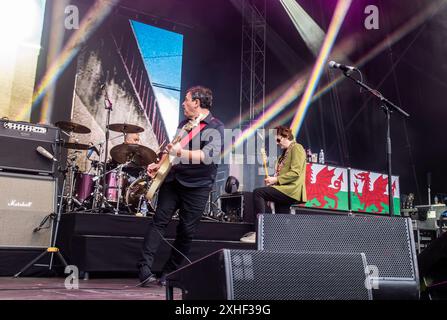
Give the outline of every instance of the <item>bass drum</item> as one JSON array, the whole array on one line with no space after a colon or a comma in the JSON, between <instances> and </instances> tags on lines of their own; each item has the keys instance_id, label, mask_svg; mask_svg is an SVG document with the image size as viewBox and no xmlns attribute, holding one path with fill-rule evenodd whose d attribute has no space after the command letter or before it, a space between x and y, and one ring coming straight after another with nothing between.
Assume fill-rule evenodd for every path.
<instances>
[{"instance_id":1,"label":"bass drum","mask_svg":"<svg viewBox=\"0 0 447 320\"><path fill-rule=\"evenodd\" d=\"M147 200L146 195L149 189L151 182L152 181L145 177L136 179L126 190L125 200L126 204L131 212L137 215L141 215L154 214L156 207L156 197L151 201Z\"/></svg>"}]
</instances>

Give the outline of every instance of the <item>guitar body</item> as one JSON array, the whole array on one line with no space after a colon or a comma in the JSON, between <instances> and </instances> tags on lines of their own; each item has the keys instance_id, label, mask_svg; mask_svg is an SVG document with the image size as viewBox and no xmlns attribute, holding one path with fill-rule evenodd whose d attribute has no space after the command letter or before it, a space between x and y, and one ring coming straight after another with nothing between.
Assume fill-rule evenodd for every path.
<instances>
[{"instance_id":1,"label":"guitar body","mask_svg":"<svg viewBox=\"0 0 447 320\"><path fill-rule=\"evenodd\" d=\"M164 154L158 164L161 165L160 166L146 194L146 198L150 201L154 198L155 194L159 189L167 176L172 166L172 160L175 158L168 154ZM201 120L205 118L204 114L200 114L195 120L192 120L185 124L181 130L179 135L175 137L171 143L172 144L178 143L182 138L182 134L190 132L191 130L199 125Z\"/></svg>"},{"instance_id":2,"label":"guitar body","mask_svg":"<svg viewBox=\"0 0 447 320\"><path fill-rule=\"evenodd\" d=\"M268 174L267 161L267 157L266 152L264 148L261 148L261 153L263 160L263 164L265 172L265 177L267 178L269 175Z\"/></svg>"},{"instance_id":3,"label":"guitar body","mask_svg":"<svg viewBox=\"0 0 447 320\"><path fill-rule=\"evenodd\" d=\"M158 169L156 176L154 177L146 194L146 199L152 201L156 193L159 189L167 176L168 175L171 168L172 167L169 155L166 154L165 153L159 163L160 165L159 171Z\"/></svg>"}]
</instances>

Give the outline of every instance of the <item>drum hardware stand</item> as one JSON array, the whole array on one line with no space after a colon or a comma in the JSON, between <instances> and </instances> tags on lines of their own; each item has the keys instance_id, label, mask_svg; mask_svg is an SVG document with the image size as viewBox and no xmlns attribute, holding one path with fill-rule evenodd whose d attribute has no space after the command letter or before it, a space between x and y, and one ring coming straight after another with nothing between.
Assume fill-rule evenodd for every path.
<instances>
[{"instance_id":1,"label":"drum hardware stand","mask_svg":"<svg viewBox=\"0 0 447 320\"><path fill-rule=\"evenodd\" d=\"M79 151L74 151L72 156L67 159L68 164L66 170L58 170L63 174L64 184L68 170L70 172L69 179L69 191L66 197L67 205L66 212L70 212L74 210L73 204L77 205L78 207L82 207L82 203L77 199L73 196L74 190L75 179L75 175L78 169L75 163L78 157ZM71 141L73 137L73 133L64 131L65 130L60 129L61 132L68 136L68 141ZM66 143L62 138L58 141L61 143ZM65 183L62 192L62 200L64 197L63 193L65 188ZM80 140L74 139L76 143ZM59 151L59 159L61 155Z\"/></svg>"},{"instance_id":2,"label":"drum hardware stand","mask_svg":"<svg viewBox=\"0 0 447 320\"><path fill-rule=\"evenodd\" d=\"M91 212L95 213L98 208L98 214L103 204L109 207L109 208L112 207L108 202L104 202L104 196L103 192L106 192L101 188L100 181L101 183L100 177L102 177L102 173L104 172L103 164L101 161L101 156L103 153L103 145L107 142L104 140L97 144L92 146L93 147L99 146L99 162L98 160L95 168L96 170L96 177L94 178L95 184L95 186L93 194L93 200ZM107 156L105 156L106 160L107 162Z\"/></svg>"},{"instance_id":3,"label":"drum hardware stand","mask_svg":"<svg viewBox=\"0 0 447 320\"><path fill-rule=\"evenodd\" d=\"M105 97L104 102L105 108L107 111L106 123L105 134L105 148L104 157L103 168L104 172L107 172L107 166L108 148L108 144L110 135L110 131L109 127L110 123L110 115L112 110L113 112L113 105L108 96L107 90L104 86ZM106 182L105 175L103 176L102 189L103 193L106 192ZM100 208L104 203L105 199L104 194L103 194L100 201L101 201Z\"/></svg>"},{"instance_id":4,"label":"drum hardware stand","mask_svg":"<svg viewBox=\"0 0 447 320\"><path fill-rule=\"evenodd\" d=\"M119 215L120 198L121 200L122 193L122 189L121 189L123 178L123 170L122 172L123 167L128 165L132 162L131 161L127 161L127 162L118 166L115 170L119 168L118 179L118 188L117 203L115 211L116 216L118 213Z\"/></svg>"},{"instance_id":5,"label":"drum hardware stand","mask_svg":"<svg viewBox=\"0 0 447 320\"><path fill-rule=\"evenodd\" d=\"M101 177L105 175L106 174L102 174L102 168L101 170L102 163L98 163L97 176L94 178L95 182L95 186L93 194L93 202L91 212L94 213L100 213L102 207L113 208L113 206L107 201L105 195L103 194L107 191L103 188L103 186L100 182ZM105 182L105 177L104 180Z\"/></svg>"},{"instance_id":6,"label":"drum hardware stand","mask_svg":"<svg viewBox=\"0 0 447 320\"><path fill-rule=\"evenodd\" d=\"M75 179L75 175L78 170L77 166L75 164L76 160L78 156L77 155L78 151L75 151L74 155L68 159L69 163L64 173L64 182L66 178L66 172L70 171L69 182L69 192L67 198L67 211L73 211L74 209L72 206L73 203L80 207L82 206L82 203L77 199L73 196L74 190Z\"/></svg>"},{"instance_id":7,"label":"drum hardware stand","mask_svg":"<svg viewBox=\"0 0 447 320\"><path fill-rule=\"evenodd\" d=\"M113 207L108 203L104 203L105 199L103 194L100 191L100 178L106 176L102 174L105 170L104 166L103 166L105 162L101 163L101 156L103 153L103 147L106 142L106 139L100 142L91 146L93 148L99 147L99 151L97 151L99 158L98 163L96 167L96 176L94 181L96 181L94 190L93 195L93 202L91 212L95 212L97 208L101 208L103 204L109 208ZM124 133L108 140L112 141L119 138L125 135ZM102 191L105 192L104 183L102 186L103 187ZM107 161L107 156L105 156L105 161ZM98 202L101 204L98 206ZM92 162L95 160L91 160ZM105 178L104 180L105 183Z\"/></svg>"},{"instance_id":8,"label":"drum hardware stand","mask_svg":"<svg viewBox=\"0 0 447 320\"><path fill-rule=\"evenodd\" d=\"M60 220L63 204L63 193L65 188L66 182L66 175L67 169L63 170L59 166L58 171L63 174L63 182L61 192L60 200L58 202L58 196L57 179L55 188L56 192L55 206L57 210L54 211L58 213L52 213L45 218L38 227L33 230L34 233L42 229L42 227L48 219L56 219L56 225L52 228L52 232L51 243L49 247L38 256L30 262L23 268L19 272L14 275L14 278L18 278L22 273L26 271L33 266L43 257L48 253L50 256L50 261L48 266L49 270L53 270L53 262L54 254L56 254L62 263L64 268L68 266L67 262L62 255L59 249L56 245ZM58 154L60 160L60 150Z\"/></svg>"}]
</instances>

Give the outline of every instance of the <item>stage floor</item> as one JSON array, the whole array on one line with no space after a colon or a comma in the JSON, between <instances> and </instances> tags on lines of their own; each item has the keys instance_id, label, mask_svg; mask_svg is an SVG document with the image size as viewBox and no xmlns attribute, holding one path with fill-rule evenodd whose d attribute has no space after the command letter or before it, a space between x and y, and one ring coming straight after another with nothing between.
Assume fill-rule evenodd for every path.
<instances>
[{"instance_id":1,"label":"stage floor","mask_svg":"<svg viewBox=\"0 0 447 320\"><path fill-rule=\"evenodd\" d=\"M0 277L0 300L165 300L165 287L155 283L143 288L135 287L138 283L138 280L133 278L125 279L99 279L79 280L79 289L66 289L64 283L66 278L22 278ZM178 289L174 289L174 300L181 300L181 291Z\"/></svg>"}]
</instances>

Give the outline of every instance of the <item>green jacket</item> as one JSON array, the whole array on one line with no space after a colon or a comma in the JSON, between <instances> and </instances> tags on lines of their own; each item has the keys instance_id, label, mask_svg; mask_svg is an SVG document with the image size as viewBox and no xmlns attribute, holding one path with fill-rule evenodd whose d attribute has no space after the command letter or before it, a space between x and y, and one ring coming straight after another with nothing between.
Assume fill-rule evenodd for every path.
<instances>
[{"instance_id":1,"label":"green jacket","mask_svg":"<svg viewBox=\"0 0 447 320\"><path fill-rule=\"evenodd\" d=\"M306 158L305 151L302 145L295 143L291 148L285 159L284 164L279 173L278 177L278 185L274 185L273 187L281 192L294 199L301 202L306 202L307 198L305 182L306 176Z\"/></svg>"}]
</instances>

